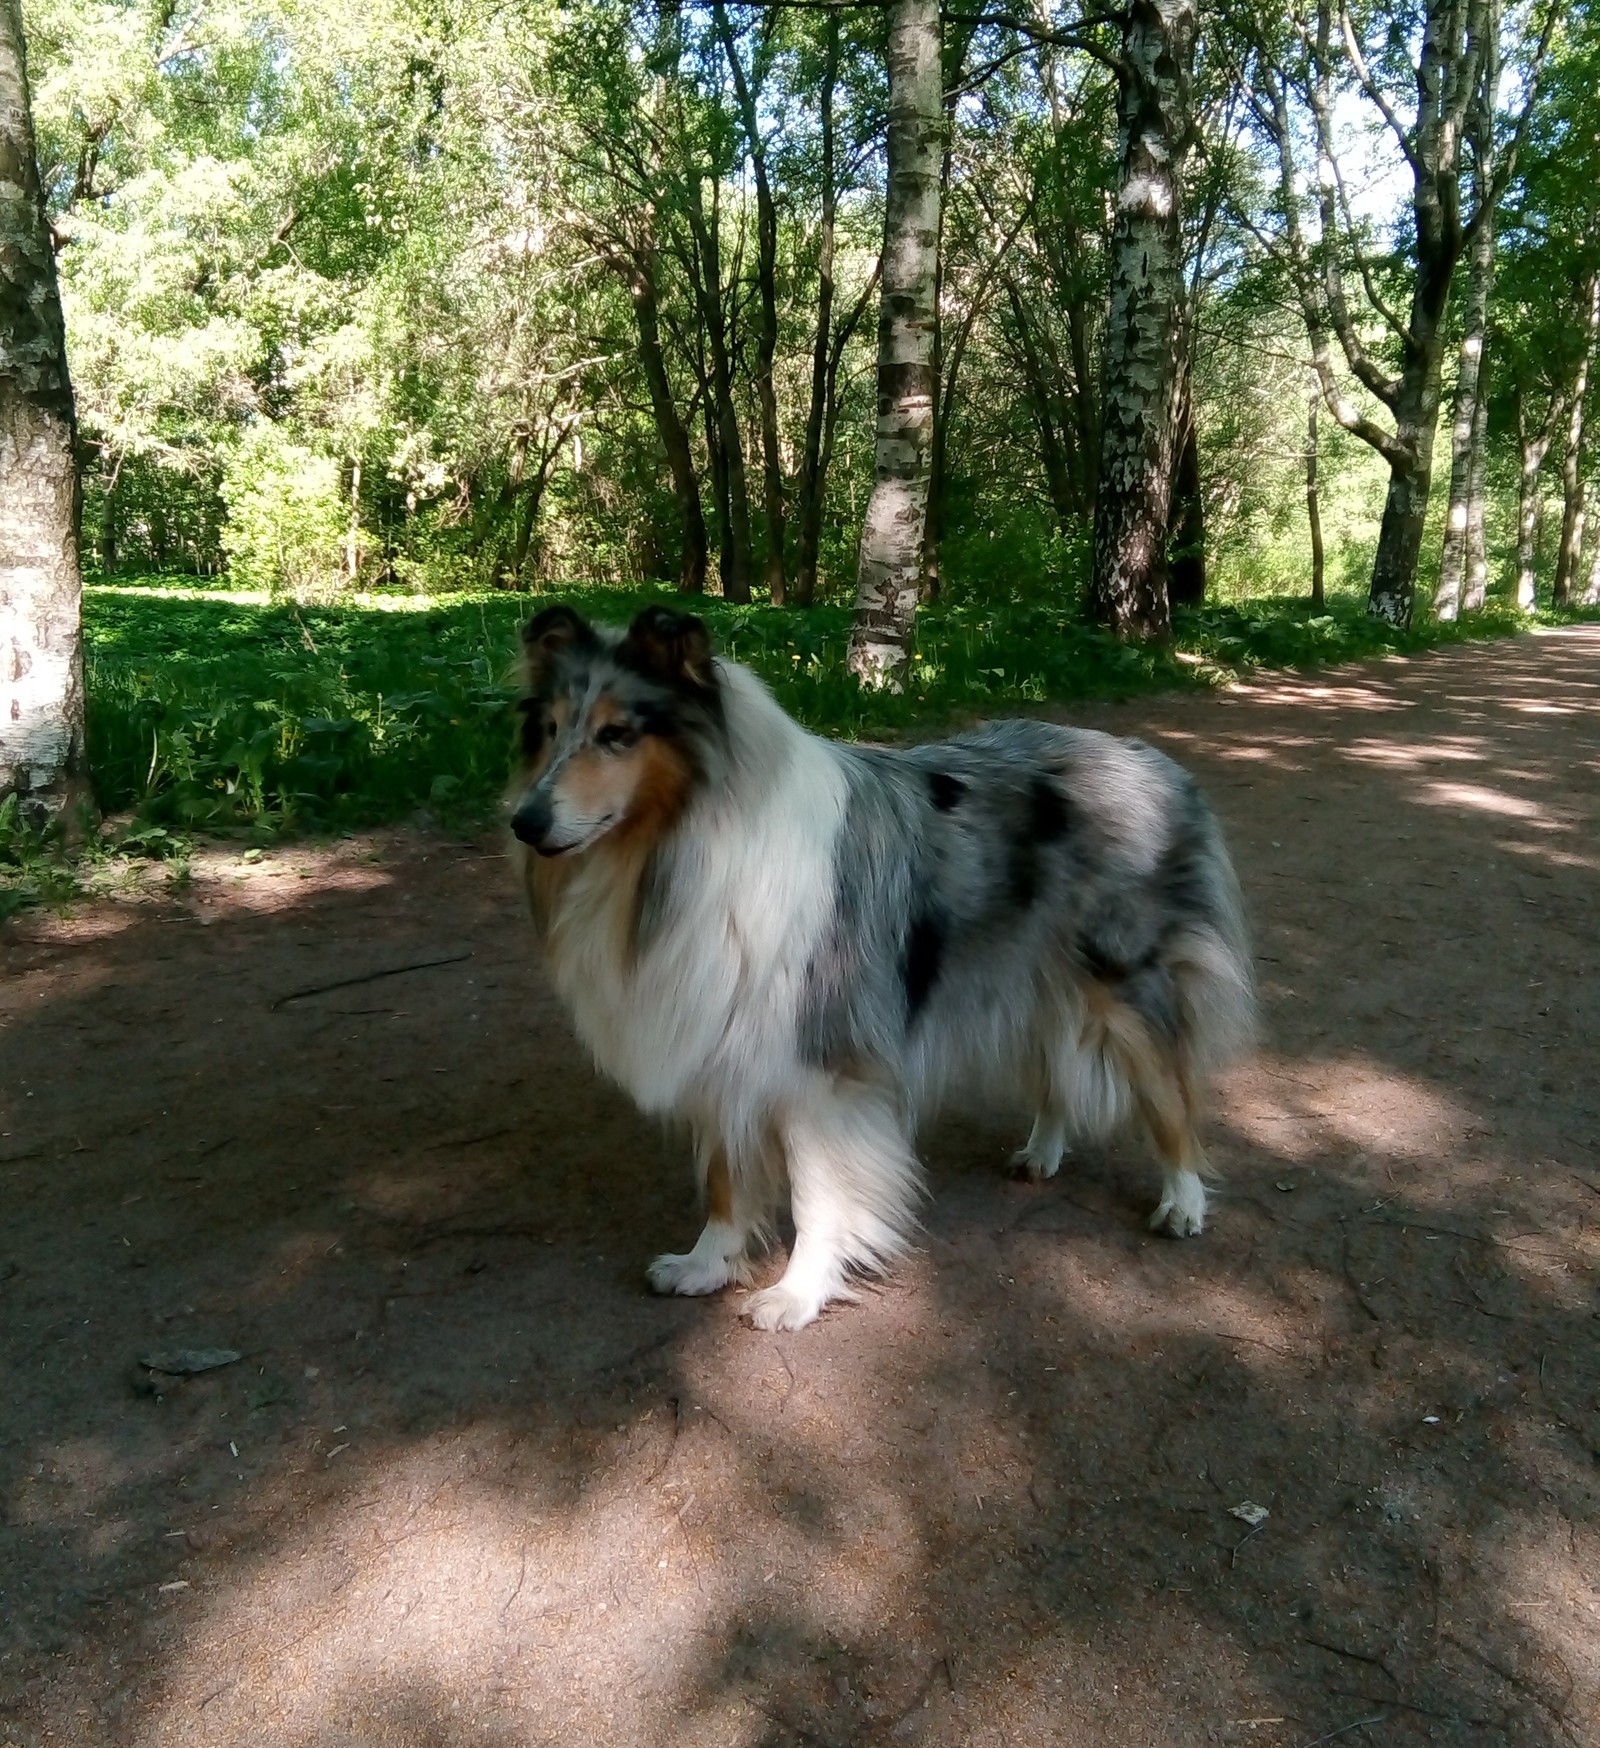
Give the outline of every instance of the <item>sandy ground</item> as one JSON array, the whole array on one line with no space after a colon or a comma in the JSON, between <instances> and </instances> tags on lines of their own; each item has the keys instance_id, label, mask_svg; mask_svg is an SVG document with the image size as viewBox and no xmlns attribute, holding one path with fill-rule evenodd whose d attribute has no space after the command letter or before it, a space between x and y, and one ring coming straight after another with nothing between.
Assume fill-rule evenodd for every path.
<instances>
[{"instance_id":1,"label":"sandy ground","mask_svg":"<svg viewBox=\"0 0 1600 1748\"><path fill-rule=\"evenodd\" d=\"M863 1304L776 1340L741 1325L733 1299L659 1302L642 1290L644 1262L697 1230L685 1153L594 1076L547 993L496 846L401 834L203 862L190 892L22 920L5 936L0 1029L0 1742L268 1747L856 1744L1576 1744L1600 1741L1600 982L1600 630L1582 629L1081 715L1156 740L1198 772L1225 817L1257 924L1266 1048L1221 1088L1211 1142L1228 1184L1206 1237L1179 1245L1145 1233L1155 1178L1137 1149L1088 1153L1042 1189L1004 1177L1018 1119L950 1122L925 1140L935 1193L922 1249ZM198 1343L242 1350L240 1363L185 1380L156 1380L139 1355ZM1231 1511L1247 1501L1271 1512L1255 1531Z\"/></svg>"}]
</instances>

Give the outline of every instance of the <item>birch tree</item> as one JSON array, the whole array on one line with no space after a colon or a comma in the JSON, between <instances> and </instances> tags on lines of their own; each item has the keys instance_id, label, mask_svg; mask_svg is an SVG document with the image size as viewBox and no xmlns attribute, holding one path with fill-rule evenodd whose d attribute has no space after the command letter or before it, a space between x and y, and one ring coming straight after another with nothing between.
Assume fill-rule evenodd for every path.
<instances>
[{"instance_id":1,"label":"birch tree","mask_svg":"<svg viewBox=\"0 0 1600 1748\"><path fill-rule=\"evenodd\" d=\"M1558 607L1571 605L1577 592L1579 567L1582 555L1585 508L1581 469L1584 448L1587 392L1600 334L1600 271L1590 277L1585 300L1585 340L1575 382L1568 397L1568 424L1562 469L1563 515L1552 587L1552 604Z\"/></svg>"},{"instance_id":2,"label":"birch tree","mask_svg":"<svg viewBox=\"0 0 1600 1748\"><path fill-rule=\"evenodd\" d=\"M1257 233L1287 266L1299 299L1324 400L1337 421L1377 451L1389 466L1389 485L1370 579L1368 610L1393 624L1410 625L1431 480L1450 292L1461 257L1504 193L1531 108L1557 12L1551 7L1524 63L1526 101L1492 176L1478 189L1471 211L1462 207L1463 148L1469 115L1484 89L1495 0L1424 0L1414 61L1398 16L1383 12L1357 20L1340 0L1318 0L1313 15L1262 18L1254 39L1253 111L1277 158L1280 233ZM1352 208L1335 108L1346 93L1360 98L1401 156L1409 181L1406 249L1387 264L1405 297L1391 298ZM1300 114L1308 116L1316 155L1313 235L1301 210L1307 199L1298 146ZM1365 412L1345 390L1334 361L1335 343L1349 372L1388 414L1388 422ZM1356 268L1365 304L1354 302L1345 282L1346 264ZM1374 347L1366 323L1381 322L1388 344Z\"/></svg>"},{"instance_id":3,"label":"birch tree","mask_svg":"<svg viewBox=\"0 0 1600 1748\"><path fill-rule=\"evenodd\" d=\"M57 819L86 796L79 550L79 487L75 451L75 420L53 250L42 199L32 123L20 0L0 0L0 798L16 794L27 814L42 822Z\"/></svg>"},{"instance_id":4,"label":"birch tree","mask_svg":"<svg viewBox=\"0 0 1600 1748\"><path fill-rule=\"evenodd\" d=\"M1192 127L1191 100L1197 13L1193 0L1133 0L1124 15L1121 51L1117 62L1120 176L1110 254L1111 287L1104 356L1090 613L1122 637L1166 637L1170 632L1166 550L1177 435L1174 402L1183 309L1182 175Z\"/></svg>"},{"instance_id":5,"label":"birch tree","mask_svg":"<svg viewBox=\"0 0 1600 1748\"><path fill-rule=\"evenodd\" d=\"M909 657L922 569L932 450L934 403L934 309L938 248L942 104L939 0L895 0L889 9L887 179L878 340L878 405L873 486L862 527L849 668L864 684L900 688Z\"/></svg>"},{"instance_id":6,"label":"birch tree","mask_svg":"<svg viewBox=\"0 0 1600 1748\"><path fill-rule=\"evenodd\" d=\"M1469 142L1472 160L1472 180L1478 215L1469 250L1468 276L1453 409L1450 476L1440 571L1433 610L1441 620L1455 620L1462 608L1482 607L1486 584L1486 558L1484 553L1483 450L1487 438L1486 389L1483 366L1495 256L1496 230L1495 106L1500 77L1501 0L1488 0L1479 86L1471 109Z\"/></svg>"}]
</instances>

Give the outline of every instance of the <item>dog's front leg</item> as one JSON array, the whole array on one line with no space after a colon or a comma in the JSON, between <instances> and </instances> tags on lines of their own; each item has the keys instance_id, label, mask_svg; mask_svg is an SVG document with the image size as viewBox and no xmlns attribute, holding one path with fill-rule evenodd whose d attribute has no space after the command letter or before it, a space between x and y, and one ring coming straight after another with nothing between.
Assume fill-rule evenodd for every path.
<instances>
[{"instance_id":1,"label":"dog's front leg","mask_svg":"<svg viewBox=\"0 0 1600 1748\"><path fill-rule=\"evenodd\" d=\"M660 1294L703 1295L713 1293L730 1284L749 1285L748 1249L760 1220L751 1204L751 1187L730 1170L727 1154L719 1142L705 1148L701 1154L708 1219L693 1249L687 1254L668 1254L657 1257L648 1268L649 1285Z\"/></svg>"},{"instance_id":2,"label":"dog's front leg","mask_svg":"<svg viewBox=\"0 0 1600 1748\"><path fill-rule=\"evenodd\" d=\"M813 1322L830 1300L855 1298L848 1285L851 1274L878 1269L904 1250L921 1188L916 1160L891 1101L869 1089L831 1087L791 1113L783 1132L796 1237L787 1269L777 1284L750 1296L742 1311L758 1329L794 1330Z\"/></svg>"}]
</instances>

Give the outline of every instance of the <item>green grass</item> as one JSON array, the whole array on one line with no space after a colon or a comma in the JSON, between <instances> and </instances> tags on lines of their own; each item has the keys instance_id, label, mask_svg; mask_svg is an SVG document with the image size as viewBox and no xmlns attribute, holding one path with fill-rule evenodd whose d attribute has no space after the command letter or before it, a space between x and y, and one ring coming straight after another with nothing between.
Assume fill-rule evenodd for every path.
<instances>
[{"instance_id":1,"label":"green grass","mask_svg":"<svg viewBox=\"0 0 1600 1748\"><path fill-rule=\"evenodd\" d=\"M160 589L91 588L85 596L88 733L97 798L106 813L130 817L115 839L124 851L181 855L192 834L233 830L260 840L288 833L353 829L428 812L460 825L489 817L508 776L518 626L539 601L505 594L318 608L215 598L166 586ZM920 617L916 658L905 694L864 693L843 669L850 614L844 607L788 610L697 602L721 648L756 669L797 719L820 731L853 739L929 733L965 720L1162 688L1218 686L1253 670L1337 661L1516 631L1528 621L1496 606L1460 625L1399 633L1368 618L1354 596L1315 616L1302 604L1280 601L1221 606L1182 615L1170 647L1132 649L1081 623L1067 604L933 607ZM16 822L0 819L0 907L62 898L67 890ZM682 602L666 592L575 588L560 597L597 616L622 619L650 601Z\"/></svg>"}]
</instances>

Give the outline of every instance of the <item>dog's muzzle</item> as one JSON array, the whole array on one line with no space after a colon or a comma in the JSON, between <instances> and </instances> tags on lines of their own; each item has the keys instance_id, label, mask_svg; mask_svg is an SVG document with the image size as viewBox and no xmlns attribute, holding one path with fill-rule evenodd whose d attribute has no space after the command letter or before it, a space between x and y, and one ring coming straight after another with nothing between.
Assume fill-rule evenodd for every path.
<instances>
[{"instance_id":1,"label":"dog's muzzle","mask_svg":"<svg viewBox=\"0 0 1600 1748\"><path fill-rule=\"evenodd\" d=\"M511 827L518 840L541 853L550 853L546 846L553 824L553 809L547 798L535 792L525 797L511 817Z\"/></svg>"}]
</instances>

